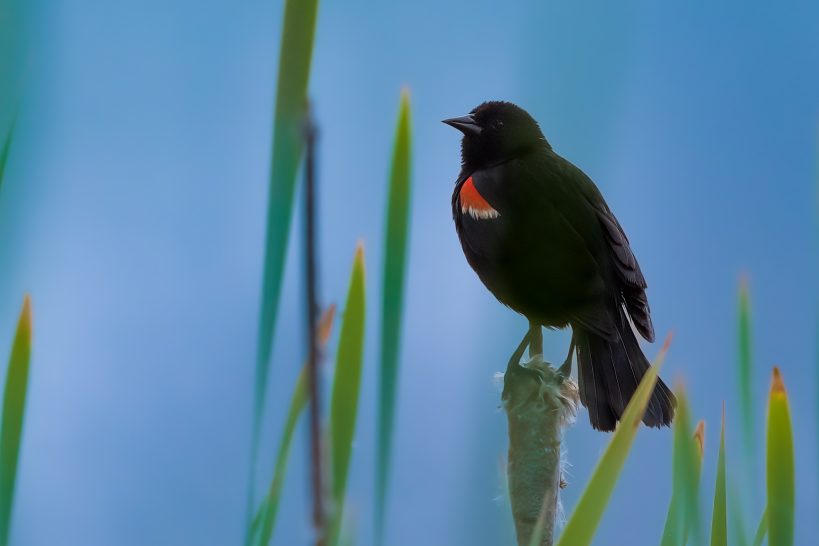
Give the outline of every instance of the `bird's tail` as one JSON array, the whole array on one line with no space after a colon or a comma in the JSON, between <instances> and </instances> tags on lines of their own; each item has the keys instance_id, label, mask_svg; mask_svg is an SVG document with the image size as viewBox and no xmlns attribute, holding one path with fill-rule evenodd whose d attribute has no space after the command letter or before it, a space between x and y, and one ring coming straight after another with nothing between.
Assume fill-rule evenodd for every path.
<instances>
[{"instance_id":1,"label":"bird's tail","mask_svg":"<svg viewBox=\"0 0 819 546\"><path fill-rule=\"evenodd\" d=\"M593 428L603 431L613 431L643 376L650 366L640 347L624 311L619 305L620 320L615 321L617 328L616 336L612 341L578 327L574 328L576 347L578 359L578 378L581 402L587 407ZM676 404L675 397L659 377L642 421L649 427L670 426Z\"/></svg>"}]
</instances>

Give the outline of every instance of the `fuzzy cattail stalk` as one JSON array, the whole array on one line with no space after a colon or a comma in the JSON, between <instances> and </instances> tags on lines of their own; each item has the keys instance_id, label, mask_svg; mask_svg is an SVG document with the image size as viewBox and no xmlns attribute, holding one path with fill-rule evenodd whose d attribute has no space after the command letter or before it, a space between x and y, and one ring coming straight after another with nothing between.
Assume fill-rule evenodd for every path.
<instances>
[{"instance_id":1,"label":"fuzzy cattail stalk","mask_svg":"<svg viewBox=\"0 0 819 546\"><path fill-rule=\"evenodd\" d=\"M509 443L508 460L508 488L519 546L549 546L553 544L555 524L559 511L559 492L563 483L561 469L561 442L564 429L574 422L579 399L577 385L571 378L566 378L537 355L525 366L512 366L504 376L503 404L508 420ZM535 531L542 533L539 542L532 543L532 536Z\"/></svg>"}]
</instances>

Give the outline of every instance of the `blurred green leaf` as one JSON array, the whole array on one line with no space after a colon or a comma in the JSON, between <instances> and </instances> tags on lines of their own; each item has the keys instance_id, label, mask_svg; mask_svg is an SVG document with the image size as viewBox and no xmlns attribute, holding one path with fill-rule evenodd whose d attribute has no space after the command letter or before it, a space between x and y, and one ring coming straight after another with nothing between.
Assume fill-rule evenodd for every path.
<instances>
[{"instance_id":1,"label":"blurred green leaf","mask_svg":"<svg viewBox=\"0 0 819 546\"><path fill-rule=\"evenodd\" d=\"M699 491L702 467L704 456L705 430L705 424L704 420L700 420L697 426L693 437L695 450L695 481L696 489L694 506L696 511L693 520L694 524L693 529L696 533L694 543L701 544L701 538L699 532ZM686 525L683 544L688 542L689 535L692 529L692 525Z\"/></svg>"},{"instance_id":2,"label":"blurred green leaf","mask_svg":"<svg viewBox=\"0 0 819 546\"><path fill-rule=\"evenodd\" d=\"M745 518L743 514L742 505L742 497L735 481L732 476L728 476L730 485L729 490L729 494L731 502L727 503L729 507L733 539L733 543L737 546L746 546L749 544L746 532Z\"/></svg>"},{"instance_id":3,"label":"blurred green leaf","mask_svg":"<svg viewBox=\"0 0 819 546\"><path fill-rule=\"evenodd\" d=\"M14 339L7 372L3 402L2 427L0 434L0 546L4 546L8 544L20 446L22 433L29 372L32 328L30 297L25 295Z\"/></svg>"},{"instance_id":4,"label":"blurred green leaf","mask_svg":"<svg viewBox=\"0 0 819 546\"><path fill-rule=\"evenodd\" d=\"M359 245L356 251L340 334L331 401L330 427L331 445L333 514L331 520L329 545L337 544L343 514L348 472L356 423L362 368L365 325L365 271L363 246Z\"/></svg>"},{"instance_id":5,"label":"blurred green leaf","mask_svg":"<svg viewBox=\"0 0 819 546\"><path fill-rule=\"evenodd\" d=\"M32 8L31 3L20 0L0 0L0 134L3 138L7 135L8 127L14 123L9 121L15 116L14 111L21 98L23 88L24 62L28 55L28 37L31 26L30 15Z\"/></svg>"},{"instance_id":6,"label":"blurred green leaf","mask_svg":"<svg viewBox=\"0 0 819 546\"><path fill-rule=\"evenodd\" d=\"M752 464L754 457L754 422L753 415L754 407L752 397L752 371L751 328L750 302L749 289L747 278L743 277L740 282L739 295L738 326L738 348L739 352L738 371L740 409L744 451L746 464Z\"/></svg>"},{"instance_id":7,"label":"blurred green leaf","mask_svg":"<svg viewBox=\"0 0 819 546\"><path fill-rule=\"evenodd\" d=\"M299 376L293 393L276 459L274 474L269 491L262 504L254 521L258 521L258 542L252 542L261 546L269 544L277 514L292 440L297 422L307 403L309 397L307 384L308 380L306 370L303 368Z\"/></svg>"},{"instance_id":8,"label":"blurred green leaf","mask_svg":"<svg viewBox=\"0 0 819 546\"><path fill-rule=\"evenodd\" d=\"M721 427L720 444L718 456L716 481L712 517L711 540L711 546L727 546L727 514L726 491L725 436L725 410L723 406L722 424Z\"/></svg>"},{"instance_id":9,"label":"blurred green leaf","mask_svg":"<svg viewBox=\"0 0 819 546\"><path fill-rule=\"evenodd\" d=\"M345 517L345 521L343 527L343 531L338 542L339 546L354 546L357 542L356 523L353 518Z\"/></svg>"},{"instance_id":10,"label":"blurred green leaf","mask_svg":"<svg viewBox=\"0 0 819 546\"><path fill-rule=\"evenodd\" d=\"M656 383L658 371L661 365L669 344L667 340L657 357L655 363L645 374L624 412L622 418L603 455L599 461L558 542L558 546L582 546L590 544L602 517L628 455L633 441L640 426L643 415ZM534 532L533 540L540 539Z\"/></svg>"},{"instance_id":11,"label":"blurred green leaf","mask_svg":"<svg viewBox=\"0 0 819 546\"><path fill-rule=\"evenodd\" d=\"M661 543L662 546L680 546L685 544L690 533L694 534L695 542L699 543L698 499L699 477L702 457L701 446L696 436L691 434L690 416L686 392L680 387L676 393L678 405L676 411L674 423L673 474L673 488L671 501Z\"/></svg>"},{"instance_id":12,"label":"blurred green leaf","mask_svg":"<svg viewBox=\"0 0 819 546\"><path fill-rule=\"evenodd\" d=\"M256 513L252 519L245 543L247 545L258 545L262 543L260 537L261 525L263 520L269 512L269 507L268 496L265 496L262 500L262 502Z\"/></svg>"},{"instance_id":13,"label":"blurred green leaf","mask_svg":"<svg viewBox=\"0 0 819 546\"><path fill-rule=\"evenodd\" d=\"M402 323L410 202L411 138L409 93L405 90L402 94L394 144L388 200L382 304L381 359L379 395L377 474L376 479L376 544L382 544L386 505L397 390L401 323Z\"/></svg>"},{"instance_id":14,"label":"blurred green leaf","mask_svg":"<svg viewBox=\"0 0 819 546\"><path fill-rule=\"evenodd\" d=\"M766 535L768 530L767 519L767 507L763 512L756 530L753 541L753 546L762 546L763 541Z\"/></svg>"},{"instance_id":15,"label":"blurred green leaf","mask_svg":"<svg viewBox=\"0 0 819 546\"><path fill-rule=\"evenodd\" d=\"M15 124L13 121L7 133L0 152L0 188L1 190L4 177L5 170L13 138Z\"/></svg>"},{"instance_id":16,"label":"blurred green leaf","mask_svg":"<svg viewBox=\"0 0 819 546\"><path fill-rule=\"evenodd\" d=\"M289 409L280 441L275 463L273 476L269 490L255 516L251 525L250 544L264 546L270 543L280 502L292 441L299 418L309 399L309 391L307 369L306 364L299 375L292 395ZM330 306L320 319L319 328L317 334L320 347L325 346L331 333L335 312L335 306Z\"/></svg>"},{"instance_id":17,"label":"blurred green leaf","mask_svg":"<svg viewBox=\"0 0 819 546\"><path fill-rule=\"evenodd\" d=\"M307 91L317 13L318 0L286 0L283 21L274 122L266 232L266 240L262 287L255 381L249 496L251 503L262 409L265 399L270 362L293 206L297 173L304 147L303 128L307 103Z\"/></svg>"},{"instance_id":18,"label":"blurred green leaf","mask_svg":"<svg viewBox=\"0 0 819 546\"><path fill-rule=\"evenodd\" d=\"M792 546L794 537L795 476L792 426L788 398L779 369L774 367L768 405L766 462L767 502L767 522L769 542L770 546Z\"/></svg>"}]
</instances>

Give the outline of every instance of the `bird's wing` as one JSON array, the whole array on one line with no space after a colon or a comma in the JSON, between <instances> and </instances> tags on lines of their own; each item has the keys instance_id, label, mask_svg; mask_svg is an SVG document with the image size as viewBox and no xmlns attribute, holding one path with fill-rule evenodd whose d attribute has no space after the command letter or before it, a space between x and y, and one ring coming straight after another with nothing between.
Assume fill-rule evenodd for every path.
<instances>
[{"instance_id":1,"label":"bird's wing","mask_svg":"<svg viewBox=\"0 0 819 546\"><path fill-rule=\"evenodd\" d=\"M499 212L500 223L509 222L514 224L514 241L519 243L520 250L515 261L539 280L532 284L543 283L561 287L560 293L540 291L534 285L529 293L535 297L548 297L553 304L559 298L561 304L572 309L571 322L606 339L616 335L616 328L612 318L608 314L600 313L594 303L602 300L608 291L604 272L595 256L599 252L589 244L589 236L583 231L587 224L596 222L594 212L586 206L577 211L571 206L564 207L565 201L561 198L555 199L549 188L542 186L544 176L549 176L547 171L528 161L514 160L472 175L476 187Z\"/></svg>"},{"instance_id":2,"label":"bird's wing","mask_svg":"<svg viewBox=\"0 0 819 546\"><path fill-rule=\"evenodd\" d=\"M612 261L621 284L623 299L629 314L641 335L648 341L654 341L654 330L650 315L650 309L645 291L647 284L624 231L614 215L603 202L604 208L598 208L598 215L614 258Z\"/></svg>"},{"instance_id":3,"label":"bird's wing","mask_svg":"<svg viewBox=\"0 0 819 546\"><path fill-rule=\"evenodd\" d=\"M650 315L650 310L645 291L647 284L625 232L614 214L608 206L599 190L590 178L578 168L563 158L558 157L561 164L561 169L565 173L564 180L579 191L583 198L591 205L602 231L616 280L622 294L622 300L638 331L648 341L654 341L654 330Z\"/></svg>"}]
</instances>

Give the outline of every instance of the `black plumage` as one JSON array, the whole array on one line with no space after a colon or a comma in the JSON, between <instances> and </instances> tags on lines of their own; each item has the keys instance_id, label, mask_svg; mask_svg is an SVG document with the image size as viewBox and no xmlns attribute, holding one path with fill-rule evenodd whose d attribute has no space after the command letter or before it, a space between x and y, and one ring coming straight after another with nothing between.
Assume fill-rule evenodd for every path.
<instances>
[{"instance_id":1,"label":"black plumage","mask_svg":"<svg viewBox=\"0 0 819 546\"><path fill-rule=\"evenodd\" d=\"M551 328L571 327L578 361L578 379L582 403L588 408L593 428L612 431L649 365L630 324L649 342L655 339L646 292L646 281L624 231L592 180L578 168L553 151L534 119L522 109L508 102L486 102L466 116L444 121L462 131L462 167L452 198L452 213L466 259L489 290L503 303L527 317L531 322ZM675 399L663 382L659 379L643 420L649 426L670 425L674 411Z\"/></svg>"}]
</instances>

